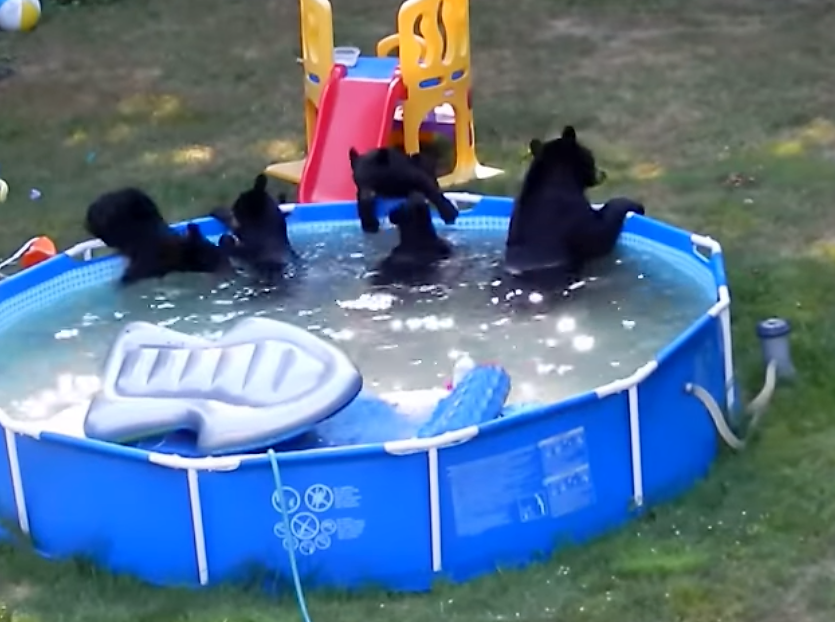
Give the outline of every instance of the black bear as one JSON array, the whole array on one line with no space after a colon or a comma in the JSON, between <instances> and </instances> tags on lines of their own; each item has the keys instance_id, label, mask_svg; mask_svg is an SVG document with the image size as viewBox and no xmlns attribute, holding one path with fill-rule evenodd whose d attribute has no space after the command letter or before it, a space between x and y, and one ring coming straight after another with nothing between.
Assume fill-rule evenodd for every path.
<instances>
[{"instance_id":1,"label":"black bear","mask_svg":"<svg viewBox=\"0 0 835 622\"><path fill-rule=\"evenodd\" d=\"M575 129L567 125L559 138L549 141L531 140L530 147L533 157L513 209L506 243L505 270L514 276L575 275L587 261L604 256L612 251L621 232L624 220L629 212L644 214L644 206L628 199L619 198L611 200L598 210L592 209L585 192L605 180L605 173L597 167L593 152L578 141Z\"/></svg>"},{"instance_id":2,"label":"black bear","mask_svg":"<svg viewBox=\"0 0 835 622\"><path fill-rule=\"evenodd\" d=\"M396 148L377 148L360 155L353 147L348 151L353 177L357 190L357 199L358 213L363 231L376 234L380 225L375 206L375 198L405 198L414 192L422 194L438 211L445 223L450 224L454 223L458 215L458 211L454 204L443 194L435 174L435 165L431 158L420 154L408 155Z\"/></svg>"},{"instance_id":3,"label":"black bear","mask_svg":"<svg viewBox=\"0 0 835 622\"><path fill-rule=\"evenodd\" d=\"M160 212L155 202L144 191L134 188L125 188L101 195L87 209L85 228L92 235L100 239L105 245L116 250L128 259L128 265L121 279L124 285L148 278L162 277L171 272L217 272L228 267L226 256L220 248L205 238L196 224L188 223L185 233L181 234L171 228Z\"/></svg>"},{"instance_id":4,"label":"black bear","mask_svg":"<svg viewBox=\"0 0 835 622\"><path fill-rule=\"evenodd\" d=\"M452 256L453 248L450 242L439 236L432 221L431 207L420 193L411 193L404 203L391 210L388 216L390 222L398 231L399 243L380 264L376 283L381 284L394 282L411 283L429 278L439 262Z\"/></svg>"},{"instance_id":5,"label":"black bear","mask_svg":"<svg viewBox=\"0 0 835 622\"><path fill-rule=\"evenodd\" d=\"M287 214L278 207L287 200L283 195L279 195L278 202L267 193L267 177L260 173L255 179L252 187L241 193L235 201L231 209L219 207L210 214L229 228L232 233L222 235L220 245L230 256L254 268L259 274L269 276L277 274L297 256L289 240L287 221Z\"/></svg>"}]
</instances>

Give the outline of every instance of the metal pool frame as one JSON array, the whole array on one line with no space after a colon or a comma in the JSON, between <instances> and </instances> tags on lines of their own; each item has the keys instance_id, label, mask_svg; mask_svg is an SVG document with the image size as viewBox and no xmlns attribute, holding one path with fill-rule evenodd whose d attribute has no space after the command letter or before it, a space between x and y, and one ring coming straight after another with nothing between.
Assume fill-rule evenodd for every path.
<instances>
[{"instance_id":1,"label":"metal pool frame","mask_svg":"<svg viewBox=\"0 0 835 622\"><path fill-rule=\"evenodd\" d=\"M12 419L0 410L0 517L9 532L18 530L45 556L60 558L80 554L115 572L132 574L154 584L200 586L251 578L253 572L290 576L289 550L294 550L300 577L310 585L355 588L369 583L403 591L427 590L438 577L460 582L505 567L519 567L543 558L564 544L582 542L621 525L648 506L681 494L707 473L718 448L713 422L700 401L687 397L685 385L704 387L726 410L735 408L729 296L719 243L641 216L629 217L621 241L650 248L666 261L676 262L715 295L715 303L701 318L632 375L562 402L430 438L396 441L383 444L278 454L282 472L284 504L275 487L268 456L263 453L211 458L184 458L44 431L37 423ZM95 257L96 240L75 246L55 258L0 282L0 334L20 319L67 294L118 276L121 259ZM502 226L511 211L511 199L474 195L451 195L467 207L455 227ZM354 203L294 206L290 226L329 229L329 222L356 219ZM197 220L206 234L219 234L216 222ZM284 523L282 505L290 515Z\"/></svg>"}]
</instances>

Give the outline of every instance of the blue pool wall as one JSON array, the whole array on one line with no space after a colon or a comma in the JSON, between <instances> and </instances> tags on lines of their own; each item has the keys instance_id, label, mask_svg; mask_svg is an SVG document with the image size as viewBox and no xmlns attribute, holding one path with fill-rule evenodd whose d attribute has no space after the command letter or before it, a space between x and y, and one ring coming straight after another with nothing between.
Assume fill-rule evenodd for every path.
<instances>
[{"instance_id":1,"label":"blue pool wall","mask_svg":"<svg viewBox=\"0 0 835 622\"><path fill-rule=\"evenodd\" d=\"M254 570L290 576L287 546L293 546L301 577L309 585L355 588L371 584L399 591L426 591L438 577L460 582L505 567L518 567L548 556L561 545L581 543L623 524L646 507L678 496L707 474L717 452L717 439L711 419L700 402L684 393L686 383L702 385L722 406L734 406L728 294L721 251L717 243L641 216L629 217L621 242L650 249L689 272L700 286L715 292L716 305L631 377L564 401L432 438L344 448L329 448L278 454L294 540L288 540L267 454L202 458L186 458L40 431L35 423L12 420L0 412L4 441L0 443L0 521L28 535L37 551L52 559L82 554L109 569L161 585L208 585L248 578ZM64 254L0 283L0 333L33 312L67 295L118 277L123 263L112 257L82 261ZM459 228L506 225L512 202L505 198L483 197L459 218ZM355 220L354 203L296 207L290 225L329 228L328 220ZM208 235L220 233L213 221L197 221Z\"/></svg>"}]
</instances>

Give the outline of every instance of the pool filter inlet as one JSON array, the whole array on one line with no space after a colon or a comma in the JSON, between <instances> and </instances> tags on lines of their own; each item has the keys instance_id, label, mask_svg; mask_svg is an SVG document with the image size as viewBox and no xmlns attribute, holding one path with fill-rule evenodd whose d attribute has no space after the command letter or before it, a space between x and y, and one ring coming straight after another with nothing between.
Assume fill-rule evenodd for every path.
<instances>
[{"instance_id":1,"label":"pool filter inlet","mask_svg":"<svg viewBox=\"0 0 835 622\"><path fill-rule=\"evenodd\" d=\"M796 372L791 359L789 343L790 325L787 320L780 318L770 318L757 323L756 332L760 339L765 369L765 378L762 388L746 408L749 418L743 434L739 434L732 429L727 418L713 396L701 386L691 383L685 384L685 391L700 400L711 417L719 435L732 449L739 451L746 447L748 439L759 424L774 394L778 380L788 380L794 378Z\"/></svg>"},{"instance_id":2,"label":"pool filter inlet","mask_svg":"<svg viewBox=\"0 0 835 622\"><path fill-rule=\"evenodd\" d=\"M778 379L785 380L794 379L796 371L791 358L789 336L791 332L791 327L788 321L784 319L774 317L759 322L756 329L757 336L760 340L764 362L766 367L773 361Z\"/></svg>"}]
</instances>

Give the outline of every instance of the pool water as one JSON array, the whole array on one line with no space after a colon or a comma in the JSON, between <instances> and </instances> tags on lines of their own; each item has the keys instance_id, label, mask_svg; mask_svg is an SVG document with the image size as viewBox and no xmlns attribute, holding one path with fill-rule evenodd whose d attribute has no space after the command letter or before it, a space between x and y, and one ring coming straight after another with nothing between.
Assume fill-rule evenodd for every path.
<instances>
[{"instance_id":1,"label":"pool water","mask_svg":"<svg viewBox=\"0 0 835 622\"><path fill-rule=\"evenodd\" d=\"M497 270L506 234L502 231L451 230L447 235L458 251L429 282L406 285L379 285L374 278L374 268L396 242L396 233L388 229L375 236L363 235L353 221L325 234L291 231L294 245L305 261L292 278L275 286L259 285L247 276L175 275L123 289L112 284L87 289L16 325L0 336L4 354L0 363L0 407L14 418L39 419L74 412L76 420L99 385L98 380L110 344L126 322L144 320L192 334L217 335L245 316L254 315L289 321L335 343L355 361L362 373L367 391L381 392L440 388L450 379L456 358L467 354L477 361L502 363L514 380L510 402L552 402L629 375L649 360L707 310L714 300L690 277L654 256L620 248L611 258L589 267L585 282L555 304L542 300L539 292L517 290L511 295L497 293Z\"/></svg>"}]
</instances>

